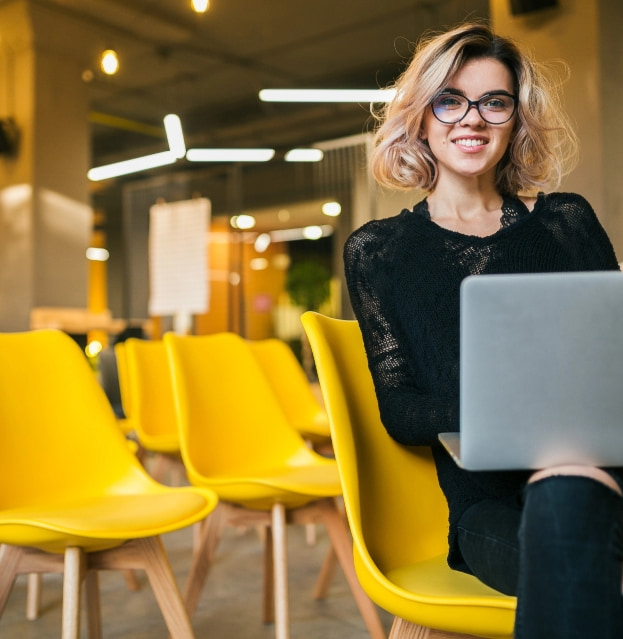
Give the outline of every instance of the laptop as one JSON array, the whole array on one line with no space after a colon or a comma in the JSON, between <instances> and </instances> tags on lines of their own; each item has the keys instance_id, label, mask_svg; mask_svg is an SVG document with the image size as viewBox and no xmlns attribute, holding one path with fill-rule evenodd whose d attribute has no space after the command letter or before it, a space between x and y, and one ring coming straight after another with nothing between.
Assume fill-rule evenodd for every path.
<instances>
[{"instance_id":1,"label":"laptop","mask_svg":"<svg viewBox=\"0 0 623 639\"><path fill-rule=\"evenodd\" d=\"M568 463L602 466L623 466L623 273L616 271L468 276L461 286L460 349L460 433L443 433L438 437L460 466L469 470L535 469Z\"/></svg>"}]
</instances>

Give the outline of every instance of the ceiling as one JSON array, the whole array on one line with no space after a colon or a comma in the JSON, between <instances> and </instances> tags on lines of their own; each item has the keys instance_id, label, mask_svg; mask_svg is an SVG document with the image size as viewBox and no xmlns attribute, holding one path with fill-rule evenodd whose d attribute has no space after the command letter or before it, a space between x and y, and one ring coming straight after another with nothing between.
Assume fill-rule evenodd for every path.
<instances>
[{"instance_id":1,"label":"ceiling","mask_svg":"<svg viewBox=\"0 0 623 639\"><path fill-rule=\"evenodd\" d=\"M485 16L488 0L211 0L209 10L201 16L192 12L189 0L32 0L36 5L63 15L84 33L84 80L89 86L91 117L93 166L167 149L162 118L169 112L177 113L182 121L187 147L269 146L281 153L290 148L361 133L370 125L368 105L299 105L261 102L257 97L261 88L375 88L388 84L403 69L412 52L412 44L424 30L453 24L468 15ZM112 47L118 51L121 66L117 76L105 76L97 67L100 51Z\"/></svg>"}]
</instances>

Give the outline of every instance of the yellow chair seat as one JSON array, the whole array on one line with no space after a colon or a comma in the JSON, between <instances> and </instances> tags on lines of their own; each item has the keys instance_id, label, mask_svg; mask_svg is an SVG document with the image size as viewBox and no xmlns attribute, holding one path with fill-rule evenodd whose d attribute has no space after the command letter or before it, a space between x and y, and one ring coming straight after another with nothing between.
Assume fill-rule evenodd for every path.
<instances>
[{"instance_id":1,"label":"yellow chair seat","mask_svg":"<svg viewBox=\"0 0 623 639\"><path fill-rule=\"evenodd\" d=\"M280 503L290 509L302 506L321 497L336 497L341 495L341 488L337 468L320 458L312 465L289 467L285 473L283 468L267 468L259 469L252 475L248 474L205 478L190 477L192 483L197 486L205 486L217 493L221 499L256 509L269 509L276 503Z\"/></svg>"},{"instance_id":2,"label":"yellow chair seat","mask_svg":"<svg viewBox=\"0 0 623 639\"><path fill-rule=\"evenodd\" d=\"M173 494L159 490L159 486L145 484L145 490L136 494L122 494L99 496L83 501L60 501L55 503L47 499L45 506L16 508L0 511L0 538L5 543L30 546L49 552L63 552L67 546L79 546L87 552L113 547L128 539L160 535L197 522L197 513L209 514L210 510L204 507L208 504L216 505L214 498L207 490L205 495L198 494L196 489L192 492L177 492Z\"/></svg>"},{"instance_id":3,"label":"yellow chair seat","mask_svg":"<svg viewBox=\"0 0 623 639\"><path fill-rule=\"evenodd\" d=\"M500 630L499 634L487 636L496 637L512 637L515 605L515 600L504 595L488 587L473 576L451 570L447 564L446 554L413 564L386 571L387 582L377 590L368 582L370 596L384 601L385 605L390 609L402 612L403 617L409 617L409 607L416 603L418 607L418 623L425 626L434 627L439 626L440 616L444 617L445 630L460 633L473 634L482 633L482 616L486 614L488 627ZM448 612L449 608L457 620L453 625ZM387 594L392 592L392 585L396 587L396 597ZM475 597L478 603L475 607Z\"/></svg>"}]
</instances>

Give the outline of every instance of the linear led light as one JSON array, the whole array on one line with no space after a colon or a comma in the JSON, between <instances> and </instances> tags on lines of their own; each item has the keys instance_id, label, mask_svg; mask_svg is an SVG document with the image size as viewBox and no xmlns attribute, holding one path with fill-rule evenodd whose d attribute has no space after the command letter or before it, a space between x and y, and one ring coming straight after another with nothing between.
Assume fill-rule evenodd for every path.
<instances>
[{"instance_id":1,"label":"linear led light","mask_svg":"<svg viewBox=\"0 0 623 639\"><path fill-rule=\"evenodd\" d=\"M322 225L318 226L314 226L298 228L282 229L269 232L272 242L283 242L307 239L319 239L333 234L334 230L331 225Z\"/></svg>"},{"instance_id":2,"label":"linear led light","mask_svg":"<svg viewBox=\"0 0 623 639\"><path fill-rule=\"evenodd\" d=\"M176 159L175 155L171 151L166 151L106 165L90 169L87 174L88 179L92 181L98 181L145 170L159 167L175 163Z\"/></svg>"},{"instance_id":3,"label":"linear led light","mask_svg":"<svg viewBox=\"0 0 623 639\"><path fill-rule=\"evenodd\" d=\"M233 148L196 148L187 150L186 157L188 161L195 162L263 162L271 160L275 153L275 149L265 148L255 148L251 149Z\"/></svg>"},{"instance_id":4,"label":"linear led light","mask_svg":"<svg viewBox=\"0 0 623 639\"><path fill-rule=\"evenodd\" d=\"M184 157L186 153L186 149L182 127L180 118L175 114L169 114L164 117L164 124L170 151L174 154L175 158L180 159Z\"/></svg>"},{"instance_id":5,"label":"linear led light","mask_svg":"<svg viewBox=\"0 0 623 639\"><path fill-rule=\"evenodd\" d=\"M259 92L259 99L266 102L336 102L341 103L350 102L359 103L388 102L392 100L395 94L395 90L391 89L367 90L333 89L264 89Z\"/></svg>"},{"instance_id":6,"label":"linear led light","mask_svg":"<svg viewBox=\"0 0 623 639\"><path fill-rule=\"evenodd\" d=\"M314 148L296 148L288 151L284 157L285 161L290 162L318 162L322 160L324 156L324 154L322 150Z\"/></svg>"}]
</instances>

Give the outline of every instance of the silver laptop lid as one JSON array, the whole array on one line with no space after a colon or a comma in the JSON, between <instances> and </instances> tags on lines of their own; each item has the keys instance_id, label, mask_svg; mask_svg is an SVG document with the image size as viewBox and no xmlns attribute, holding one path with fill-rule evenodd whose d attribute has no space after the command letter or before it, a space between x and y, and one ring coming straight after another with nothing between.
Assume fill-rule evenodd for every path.
<instances>
[{"instance_id":1,"label":"silver laptop lid","mask_svg":"<svg viewBox=\"0 0 623 639\"><path fill-rule=\"evenodd\" d=\"M623 275L619 271L556 274L502 275L469 276L463 283L461 291L461 386L460 405L462 466L475 470L537 468L565 463L583 463L604 466L623 465Z\"/></svg>"}]
</instances>

